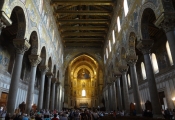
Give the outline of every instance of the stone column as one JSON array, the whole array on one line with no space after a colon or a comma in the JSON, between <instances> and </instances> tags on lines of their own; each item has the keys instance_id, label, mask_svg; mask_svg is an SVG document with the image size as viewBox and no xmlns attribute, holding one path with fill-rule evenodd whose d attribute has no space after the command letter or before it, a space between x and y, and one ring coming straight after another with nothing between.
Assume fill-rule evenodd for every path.
<instances>
[{"instance_id":1,"label":"stone column","mask_svg":"<svg viewBox=\"0 0 175 120\"><path fill-rule=\"evenodd\" d=\"M39 66L39 68L41 72L41 76L40 85L39 92L38 105L38 110L43 109L43 101L44 97L43 99L44 93L44 89L45 77L47 70L48 72L48 67L44 65L43 66Z\"/></svg>"},{"instance_id":2,"label":"stone column","mask_svg":"<svg viewBox=\"0 0 175 120\"><path fill-rule=\"evenodd\" d=\"M30 45L26 40L22 39L15 39L14 38L13 43L16 49L16 56L14 65L14 69L13 69L11 81L9 91L7 105L7 113L13 113L15 109L15 105L17 97L18 86L20 78L21 71L23 58L24 52L28 50L30 47Z\"/></svg>"},{"instance_id":3,"label":"stone column","mask_svg":"<svg viewBox=\"0 0 175 120\"><path fill-rule=\"evenodd\" d=\"M6 27L6 26L10 26L12 23L12 22L9 17L8 17L4 11L0 11L0 34L1 36L2 29Z\"/></svg>"},{"instance_id":4,"label":"stone column","mask_svg":"<svg viewBox=\"0 0 175 120\"><path fill-rule=\"evenodd\" d=\"M175 36L174 32L175 24L175 12L163 12L158 18L156 22L155 21L155 25L159 27L159 28L163 28L164 32L165 31L167 39L169 43L170 48L173 61L174 65L175 63Z\"/></svg>"},{"instance_id":5,"label":"stone column","mask_svg":"<svg viewBox=\"0 0 175 120\"><path fill-rule=\"evenodd\" d=\"M59 83L58 90L58 104L57 108L60 112L60 85Z\"/></svg>"},{"instance_id":6,"label":"stone column","mask_svg":"<svg viewBox=\"0 0 175 120\"><path fill-rule=\"evenodd\" d=\"M57 82L56 84L55 97L55 109L59 110L58 109L58 101L59 97L58 99L59 93L59 89L58 91L59 85L61 83Z\"/></svg>"},{"instance_id":7,"label":"stone column","mask_svg":"<svg viewBox=\"0 0 175 120\"><path fill-rule=\"evenodd\" d=\"M148 86L150 93L150 97L152 105L153 111L154 114L156 115L160 115L161 113L161 106L159 102L159 100L156 84L155 78L152 65L150 58L150 51L154 41L152 40L142 40L138 43L137 47L143 54L144 58L146 73L148 82Z\"/></svg>"},{"instance_id":8,"label":"stone column","mask_svg":"<svg viewBox=\"0 0 175 120\"><path fill-rule=\"evenodd\" d=\"M52 78L52 85L51 98L51 110L54 110L54 102L56 102L55 99L55 82L58 80L56 78Z\"/></svg>"},{"instance_id":9,"label":"stone column","mask_svg":"<svg viewBox=\"0 0 175 120\"><path fill-rule=\"evenodd\" d=\"M48 78L47 92L46 95L46 109L49 109L50 98L50 94L51 84L51 79L53 75L51 72L47 72L46 74Z\"/></svg>"},{"instance_id":10,"label":"stone column","mask_svg":"<svg viewBox=\"0 0 175 120\"><path fill-rule=\"evenodd\" d=\"M117 79L116 81L117 83L117 99L118 109L121 110L123 109L122 104L122 99L121 92L121 88L120 81L121 73L115 75Z\"/></svg>"},{"instance_id":11,"label":"stone column","mask_svg":"<svg viewBox=\"0 0 175 120\"><path fill-rule=\"evenodd\" d=\"M26 102L26 106L25 110L27 114L30 114L30 111L32 107L33 102L32 104L33 101L34 89L35 84L36 72L37 65L41 62L41 57L38 55L29 55L29 60L31 64L31 68L30 75L31 73L30 77L30 81L27 83L29 83L28 86L27 97Z\"/></svg>"},{"instance_id":12,"label":"stone column","mask_svg":"<svg viewBox=\"0 0 175 120\"><path fill-rule=\"evenodd\" d=\"M122 65L121 66L120 64L119 69L122 74L123 87L124 99L124 103L125 107L124 105L126 111L129 112L130 108L129 97L128 87L126 74L128 70L128 66Z\"/></svg>"},{"instance_id":13,"label":"stone column","mask_svg":"<svg viewBox=\"0 0 175 120\"><path fill-rule=\"evenodd\" d=\"M108 110L111 111L112 110L111 105L112 107L111 100L112 100L111 97L111 88L110 90L111 83L108 83L108 88L107 86L108 90Z\"/></svg>"},{"instance_id":14,"label":"stone column","mask_svg":"<svg viewBox=\"0 0 175 120\"><path fill-rule=\"evenodd\" d=\"M131 79L132 86L134 97L134 102L136 103L135 107L136 105L136 109L137 113L142 113L141 103L140 98L139 88L137 75L136 68L136 64L138 57L134 55L131 55L127 56L127 61L130 67Z\"/></svg>"},{"instance_id":15,"label":"stone column","mask_svg":"<svg viewBox=\"0 0 175 120\"><path fill-rule=\"evenodd\" d=\"M112 84L113 94L113 100L112 98L113 102L113 110L116 110L117 112L117 103L116 90L115 78L113 78L113 84L112 82L113 86Z\"/></svg>"}]
</instances>

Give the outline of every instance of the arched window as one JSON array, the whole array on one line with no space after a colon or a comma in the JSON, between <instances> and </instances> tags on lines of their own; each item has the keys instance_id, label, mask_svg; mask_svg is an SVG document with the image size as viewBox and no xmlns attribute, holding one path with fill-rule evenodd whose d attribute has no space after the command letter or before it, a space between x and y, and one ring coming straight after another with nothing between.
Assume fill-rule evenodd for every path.
<instances>
[{"instance_id":1,"label":"arched window","mask_svg":"<svg viewBox=\"0 0 175 120\"><path fill-rule=\"evenodd\" d=\"M106 47L106 56L108 59L108 49Z\"/></svg>"},{"instance_id":2,"label":"arched window","mask_svg":"<svg viewBox=\"0 0 175 120\"><path fill-rule=\"evenodd\" d=\"M40 0L39 9L40 14L41 13L43 8L43 0Z\"/></svg>"},{"instance_id":3,"label":"arched window","mask_svg":"<svg viewBox=\"0 0 175 120\"><path fill-rule=\"evenodd\" d=\"M156 56L153 52L151 55L151 59L153 68L155 74L159 72L158 64L157 61Z\"/></svg>"},{"instance_id":4,"label":"arched window","mask_svg":"<svg viewBox=\"0 0 175 120\"><path fill-rule=\"evenodd\" d=\"M118 31L119 33L121 28L120 23L120 19L118 15L117 19Z\"/></svg>"},{"instance_id":5,"label":"arched window","mask_svg":"<svg viewBox=\"0 0 175 120\"><path fill-rule=\"evenodd\" d=\"M130 89L131 85L130 75L128 73L128 86Z\"/></svg>"},{"instance_id":6,"label":"arched window","mask_svg":"<svg viewBox=\"0 0 175 120\"><path fill-rule=\"evenodd\" d=\"M109 39L109 52L111 52L111 41Z\"/></svg>"},{"instance_id":7,"label":"arched window","mask_svg":"<svg viewBox=\"0 0 175 120\"><path fill-rule=\"evenodd\" d=\"M166 48L169 60L171 67L173 65L173 61L170 49L168 41L166 43Z\"/></svg>"},{"instance_id":8,"label":"arched window","mask_svg":"<svg viewBox=\"0 0 175 120\"><path fill-rule=\"evenodd\" d=\"M82 90L82 96L86 96L86 91L84 90Z\"/></svg>"},{"instance_id":9,"label":"arched window","mask_svg":"<svg viewBox=\"0 0 175 120\"><path fill-rule=\"evenodd\" d=\"M128 12L128 5L127 0L124 0L124 8L125 16L127 16Z\"/></svg>"},{"instance_id":10,"label":"arched window","mask_svg":"<svg viewBox=\"0 0 175 120\"><path fill-rule=\"evenodd\" d=\"M143 62L141 64L141 68L143 80L145 80L147 78L145 68L145 66Z\"/></svg>"},{"instance_id":11,"label":"arched window","mask_svg":"<svg viewBox=\"0 0 175 120\"><path fill-rule=\"evenodd\" d=\"M112 32L113 44L115 43L115 31L113 30Z\"/></svg>"}]
</instances>

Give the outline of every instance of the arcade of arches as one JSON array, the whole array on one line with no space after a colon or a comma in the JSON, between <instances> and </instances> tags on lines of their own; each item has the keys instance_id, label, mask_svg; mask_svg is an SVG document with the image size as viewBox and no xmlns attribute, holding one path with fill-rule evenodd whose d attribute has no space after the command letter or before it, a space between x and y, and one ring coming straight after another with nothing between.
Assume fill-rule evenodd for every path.
<instances>
[{"instance_id":1,"label":"arcade of arches","mask_svg":"<svg viewBox=\"0 0 175 120\"><path fill-rule=\"evenodd\" d=\"M60 110L64 108L99 108L102 110L124 110L129 111L132 105L139 114L144 109L150 110L157 115L161 114L161 109L171 108L175 108L175 69L174 65L175 61L175 0L131 0L102 0L0 0L0 93L0 106L5 108L11 113L21 105L25 105L25 110L28 114L31 109L56 109ZM146 101L149 106L145 105Z\"/></svg>"}]
</instances>

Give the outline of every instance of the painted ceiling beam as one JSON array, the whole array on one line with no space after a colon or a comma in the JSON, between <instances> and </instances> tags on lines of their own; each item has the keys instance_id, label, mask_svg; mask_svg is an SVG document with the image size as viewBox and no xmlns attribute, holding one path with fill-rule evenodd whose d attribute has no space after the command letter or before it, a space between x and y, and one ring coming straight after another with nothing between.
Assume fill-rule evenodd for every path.
<instances>
[{"instance_id":1,"label":"painted ceiling beam","mask_svg":"<svg viewBox=\"0 0 175 120\"><path fill-rule=\"evenodd\" d=\"M99 1L95 0L88 1L86 0L87 1L82 0L78 0L74 1L74 0L73 1L69 0L64 0L66 1L60 0L52 0L51 3L51 5L106 5L110 6L115 4L111 1L112 0L108 1L102 0L104 1L100 0L102 1L98 0Z\"/></svg>"},{"instance_id":2,"label":"painted ceiling beam","mask_svg":"<svg viewBox=\"0 0 175 120\"><path fill-rule=\"evenodd\" d=\"M65 10L67 11L63 10L57 10L55 11L56 15L62 15L66 14L73 15L98 15L107 16L111 16L111 12L103 11L93 11L89 10L85 11L74 11L70 10L72 11L69 11Z\"/></svg>"},{"instance_id":3,"label":"painted ceiling beam","mask_svg":"<svg viewBox=\"0 0 175 120\"><path fill-rule=\"evenodd\" d=\"M104 38L99 39L101 38L64 38L63 41L66 42L70 42L74 41L79 42L93 42L97 41L98 42L99 41L104 42Z\"/></svg>"},{"instance_id":4,"label":"painted ceiling beam","mask_svg":"<svg viewBox=\"0 0 175 120\"><path fill-rule=\"evenodd\" d=\"M106 33L103 32L103 33L87 32L65 32L61 33L62 38L63 37L72 36L104 36L105 38L106 34Z\"/></svg>"},{"instance_id":5,"label":"painted ceiling beam","mask_svg":"<svg viewBox=\"0 0 175 120\"><path fill-rule=\"evenodd\" d=\"M78 24L84 23L88 24L90 23L93 24L91 23L98 24L105 24L103 23L109 24L109 20L103 19L80 19L74 20L76 19L72 20L74 19L59 19L58 18L57 23L67 24L78 23L76 24L80 23Z\"/></svg>"},{"instance_id":6,"label":"painted ceiling beam","mask_svg":"<svg viewBox=\"0 0 175 120\"><path fill-rule=\"evenodd\" d=\"M62 26L59 28L62 32L63 29L63 31L68 30L103 30L107 31L109 29L106 27L99 27L93 26L95 27L83 26Z\"/></svg>"}]
</instances>

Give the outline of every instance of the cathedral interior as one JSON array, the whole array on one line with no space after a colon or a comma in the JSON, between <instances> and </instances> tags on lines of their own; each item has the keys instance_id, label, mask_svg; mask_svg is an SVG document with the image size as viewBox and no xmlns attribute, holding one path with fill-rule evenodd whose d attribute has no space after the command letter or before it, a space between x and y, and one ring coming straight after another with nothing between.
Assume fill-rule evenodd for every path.
<instances>
[{"instance_id":1,"label":"cathedral interior","mask_svg":"<svg viewBox=\"0 0 175 120\"><path fill-rule=\"evenodd\" d=\"M99 108L106 111L117 110L130 110L132 105L140 114L143 109L148 109L154 112L154 114L161 114L161 109L171 108L175 107L175 9L175 0L0 0L0 94L0 106L5 108L11 113L22 104L25 103L25 110L28 114L32 108L57 110L76 108ZM149 103L151 107L147 107L145 103Z\"/></svg>"}]
</instances>

